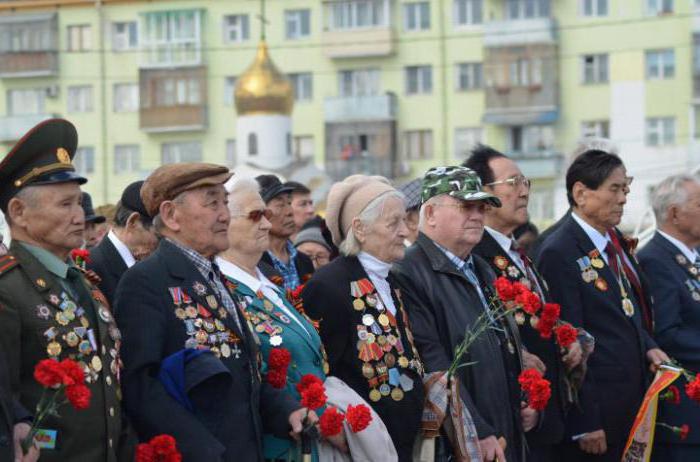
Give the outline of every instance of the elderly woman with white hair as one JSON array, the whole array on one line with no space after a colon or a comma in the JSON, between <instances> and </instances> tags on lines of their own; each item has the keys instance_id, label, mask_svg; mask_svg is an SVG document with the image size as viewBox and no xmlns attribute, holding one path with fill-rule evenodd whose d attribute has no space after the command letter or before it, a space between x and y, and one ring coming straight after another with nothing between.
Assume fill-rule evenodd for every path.
<instances>
[{"instance_id":1,"label":"elderly woman with white hair","mask_svg":"<svg viewBox=\"0 0 700 462\"><path fill-rule=\"evenodd\" d=\"M689 370L700 371L700 258L696 249L700 244L700 183L697 177L686 175L676 175L665 179L652 191L651 200L657 223L657 230L650 242L639 252L638 256L641 266L650 282L649 287L655 303L655 339L663 350ZM700 461L700 433L692 431L683 441L667 427L663 426L657 429L652 460L667 462ZM680 405L671 405L661 402L657 421L670 426L680 427L691 422L700 422L700 406L692 402L684 393L680 393ZM686 381L682 375L674 385L683 390Z\"/></svg>"},{"instance_id":2,"label":"elderly woman with white hair","mask_svg":"<svg viewBox=\"0 0 700 462\"><path fill-rule=\"evenodd\" d=\"M420 428L424 397L422 381L423 366L415 348L401 296L389 272L393 263L403 257L408 233L403 195L392 187L384 177L355 175L333 185L327 199L326 223L342 255L315 273L302 292L304 307L312 318L320 320L320 333L328 354L331 374L341 379L371 404L386 426L396 449L400 461L412 461L412 449Z\"/></svg>"}]
</instances>

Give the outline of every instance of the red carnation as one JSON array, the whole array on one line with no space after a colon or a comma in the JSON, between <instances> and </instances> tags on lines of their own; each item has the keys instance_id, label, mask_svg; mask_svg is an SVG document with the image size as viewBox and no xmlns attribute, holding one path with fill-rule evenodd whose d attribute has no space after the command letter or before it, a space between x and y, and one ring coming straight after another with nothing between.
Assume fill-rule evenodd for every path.
<instances>
[{"instance_id":1,"label":"red carnation","mask_svg":"<svg viewBox=\"0 0 700 462\"><path fill-rule=\"evenodd\" d=\"M142 443L137 446L136 457L136 462L181 462L182 457L177 449L175 439L169 435L163 434L153 438L147 443Z\"/></svg>"},{"instance_id":2,"label":"red carnation","mask_svg":"<svg viewBox=\"0 0 700 462\"><path fill-rule=\"evenodd\" d=\"M685 385L685 391L689 398L697 402L700 402L700 374L697 374L694 380L690 382Z\"/></svg>"},{"instance_id":3,"label":"red carnation","mask_svg":"<svg viewBox=\"0 0 700 462\"><path fill-rule=\"evenodd\" d=\"M83 262L88 263L90 262L90 254L89 250L77 248L72 250L70 254L72 259L79 264Z\"/></svg>"},{"instance_id":4,"label":"red carnation","mask_svg":"<svg viewBox=\"0 0 700 462\"><path fill-rule=\"evenodd\" d=\"M64 373L59 362L53 359L46 359L41 361L35 366L34 375L35 380L43 386L48 388L52 388L62 384Z\"/></svg>"},{"instance_id":5,"label":"red carnation","mask_svg":"<svg viewBox=\"0 0 700 462\"><path fill-rule=\"evenodd\" d=\"M536 382L538 380L542 379L542 374L537 371L537 370L533 368L529 368L522 371L518 378L518 381L522 389L529 389L532 383Z\"/></svg>"},{"instance_id":6,"label":"red carnation","mask_svg":"<svg viewBox=\"0 0 700 462\"><path fill-rule=\"evenodd\" d=\"M680 428L678 434L681 441L685 440L688 436L690 429L689 425L685 424L683 424Z\"/></svg>"},{"instance_id":7,"label":"red carnation","mask_svg":"<svg viewBox=\"0 0 700 462\"><path fill-rule=\"evenodd\" d=\"M525 285L519 282L514 282L513 285L513 289L515 292L515 296L525 292L528 292L529 290Z\"/></svg>"},{"instance_id":8,"label":"red carnation","mask_svg":"<svg viewBox=\"0 0 700 462\"><path fill-rule=\"evenodd\" d=\"M315 410L325 405L327 398L324 386L320 383L312 383L301 392L301 405L310 409Z\"/></svg>"},{"instance_id":9,"label":"red carnation","mask_svg":"<svg viewBox=\"0 0 700 462\"><path fill-rule=\"evenodd\" d=\"M504 302L511 301L516 297L517 293L513 287L513 283L505 277L501 276L496 279L494 283L495 288L500 299Z\"/></svg>"},{"instance_id":10,"label":"red carnation","mask_svg":"<svg viewBox=\"0 0 700 462\"><path fill-rule=\"evenodd\" d=\"M363 403L356 406L349 405L346 412L346 419L350 427L354 433L360 432L367 428L372 421L372 417L369 409Z\"/></svg>"},{"instance_id":11,"label":"red carnation","mask_svg":"<svg viewBox=\"0 0 700 462\"><path fill-rule=\"evenodd\" d=\"M297 384L296 387L297 391L301 394L307 388L312 384L316 383L321 385L324 383L318 377L312 374L305 374Z\"/></svg>"},{"instance_id":12,"label":"red carnation","mask_svg":"<svg viewBox=\"0 0 700 462\"><path fill-rule=\"evenodd\" d=\"M291 354L287 349L279 347L271 349L268 359L268 367L274 369L284 369L285 372L291 361Z\"/></svg>"},{"instance_id":13,"label":"red carnation","mask_svg":"<svg viewBox=\"0 0 700 462\"><path fill-rule=\"evenodd\" d=\"M549 381L543 378L542 374L533 368L530 368L523 371L518 377L518 381L524 394L527 396L528 406L536 410L544 410L551 396L551 386Z\"/></svg>"},{"instance_id":14,"label":"red carnation","mask_svg":"<svg viewBox=\"0 0 700 462\"><path fill-rule=\"evenodd\" d=\"M526 289L516 296L515 302L521 306L523 310L531 315L534 315L538 312L542 305L539 296L533 292Z\"/></svg>"},{"instance_id":15,"label":"red carnation","mask_svg":"<svg viewBox=\"0 0 700 462\"><path fill-rule=\"evenodd\" d=\"M61 370L63 374L63 384L68 386L73 385L77 385L84 384L85 380L85 375L83 370L78 363L73 360L69 359L64 359L59 363Z\"/></svg>"},{"instance_id":16,"label":"red carnation","mask_svg":"<svg viewBox=\"0 0 700 462\"><path fill-rule=\"evenodd\" d=\"M155 450L147 443L142 443L137 445L136 452L135 462L152 462L156 460Z\"/></svg>"},{"instance_id":17,"label":"red carnation","mask_svg":"<svg viewBox=\"0 0 700 462\"><path fill-rule=\"evenodd\" d=\"M560 315L560 305L553 303L545 303L544 307L540 316L541 318L549 320L555 322L559 319Z\"/></svg>"},{"instance_id":18,"label":"red carnation","mask_svg":"<svg viewBox=\"0 0 700 462\"><path fill-rule=\"evenodd\" d=\"M300 284L302 285L297 286L291 293L293 299L296 300L301 298L301 294L304 288L304 284Z\"/></svg>"},{"instance_id":19,"label":"red carnation","mask_svg":"<svg viewBox=\"0 0 700 462\"><path fill-rule=\"evenodd\" d=\"M567 323L563 323L563 324L555 328L554 327L554 331L558 345L562 348L566 349L576 341L578 336L578 332L576 328Z\"/></svg>"},{"instance_id":20,"label":"red carnation","mask_svg":"<svg viewBox=\"0 0 700 462\"><path fill-rule=\"evenodd\" d=\"M665 401L670 403L676 405L680 403L680 393L679 389L675 386L671 384L661 395L660 393L660 398Z\"/></svg>"},{"instance_id":21,"label":"red carnation","mask_svg":"<svg viewBox=\"0 0 700 462\"><path fill-rule=\"evenodd\" d=\"M273 388L280 389L284 388L286 385L286 381L287 377L286 372L278 369L269 369L266 375L266 380Z\"/></svg>"},{"instance_id":22,"label":"red carnation","mask_svg":"<svg viewBox=\"0 0 700 462\"><path fill-rule=\"evenodd\" d=\"M89 407L91 396L91 391L87 386L80 384L77 385L70 385L66 387L65 392L66 397L71 404L76 410L81 410L86 409Z\"/></svg>"},{"instance_id":23,"label":"red carnation","mask_svg":"<svg viewBox=\"0 0 700 462\"><path fill-rule=\"evenodd\" d=\"M345 418L343 414L337 411L336 407L329 407L321 416L319 419L319 426L321 434L326 438L334 436L340 433L342 429L342 425Z\"/></svg>"}]
</instances>

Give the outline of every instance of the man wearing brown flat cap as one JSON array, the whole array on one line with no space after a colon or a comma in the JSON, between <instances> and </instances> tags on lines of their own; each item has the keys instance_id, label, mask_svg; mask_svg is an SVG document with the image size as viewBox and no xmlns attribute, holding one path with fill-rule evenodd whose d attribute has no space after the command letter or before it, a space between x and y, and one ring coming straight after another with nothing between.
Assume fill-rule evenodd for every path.
<instances>
[{"instance_id":1,"label":"man wearing brown flat cap","mask_svg":"<svg viewBox=\"0 0 700 462\"><path fill-rule=\"evenodd\" d=\"M232 175L226 167L202 163L167 164L154 171L141 187L141 198L161 240L158 248L151 256L131 268L123 276L115 292L118 321L124 337L124 400L126 408L141 441L166 432L174 437L185 461L262 461L262 434L268 432L282 438L299 435L306 412L299 404L261 380L258 364L258 348L238 305L214 261L215 256L228 248L228 229L230 218L224 184ZM311 411L309 419L315 422L316 416Z\"/></svg>"}]
</instances>

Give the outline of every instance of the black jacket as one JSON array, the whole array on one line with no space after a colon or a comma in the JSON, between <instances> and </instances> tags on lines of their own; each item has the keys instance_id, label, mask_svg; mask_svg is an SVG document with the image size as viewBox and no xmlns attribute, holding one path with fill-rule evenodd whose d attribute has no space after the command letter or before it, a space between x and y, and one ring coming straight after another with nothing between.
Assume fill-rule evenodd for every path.
<instances>
[{"instance_id":1,"label":"black jacket","mask_svg":"<svg viewBox=\"0 0 700 462\"><path fill-rule=\"evenodd\" d=\"M657 345L643 328L640 307L633 294L630 295L635 306L634 316L626 316L621 306L622 297L617 280L607 264L596 270L599 278L603 278L605 289L599 289L594 281L586 282L577 261L596 249L582 227L569 215L558 228L544 243L537 258L538 269L549 284L552 299L561 305L561 317L575 326L582 327L595 337L595 350L588 360L588 371L580 393L581 409L573 409L568 418L568 430L571 436L600 429L605 429L608 443L618 447L624 444L648 384L646 352ZM624 248L642 281L642 286L647 286L640 268L635 262L635 257ZM646 302L651 306L651 299Z\"/></svg>"},{"instance_id":2,"label":"black jacket","mask_svg":"<svg viewBox=\"0 0 700 462\"><path fill-rule=\"evenodd\" d=\"M319 270L306 285L302 294L304 307L312 318L320 320L320 334L328 355L330 374L338 377L351 387L371 405L385 423L399 455L399 461L411 461L413 445L420 429L424 395L421 377L412 369L399 366L399 361L395 362L394 366L399 374L406 374L413 382L413 388L405 393L401 400L396 401L390 396L384 396L374 403L370 398L370 378L363 376L364 367L385 363L391 369L390 361L386 359L388 355L399 356L396 348L392 348L378 361L364 361L359 358L358 346L363 344L358 338L358 330L364 327L362 320L368 313L377 318L379 312L368 305L364 312L353 308L354 298L351 294L351 282L369 278L357 257L339 257ZM414 359L411 346L402 317L397 309L396 319L404 351L403 355L409 360ZM393 293L395 307L400 307L398 295ZM391 287L395 289L396 285L390 276L389 281ZM377 342L383 336L377 333Z\"/></svg>"},{"instance_id":3,"label":"black jacket","mask_svg":"<svg viewBox=\"0 0 700 462\"><path fill-rule=\"evenodd\" d=\"M546 364L545 378L550 381L552 388L552 396L546 408L540 416L540 421L537 428L532 430L526 434L528 442L532 445L548 445L560 443L564 436L564 411L568 407L564 381L565 367L561 360L561 356L553 338L543 340L537 331L528 324L518 327L523 343L529 352L539 357ZM473 249L473 253L483 258L498 276L502 276L513 282L518 282L522 279L527 277L488 231L485 231L480 243ZM535 275L545 297L542 303L551 302L547 284L535 270ZM507 262L507 266L497 264L497 258ZM529 262L534 269L534 264Z\"/></svg>"},{"instance_id":4,"label":"black jacket","mask_svg":"<svg viewBox=\"0 0 700 462\"><path fill-rule=\"evenodd\" d=\"M4 353L0 350L0 461L14 461L13 432L14 424L24 421L30 422L31 417L27 410L15 399L12 397L9 374Z\"/></svg>"},{"instance_id":5,"label":"black jacket","mask_svg":"<svg viewBox=\"0 0 700 462\"><path fill-rule=\"evenodd\" d=\"M288 437L288 415L300 406L286 395L261 382L258 366L259 354L253 335L247 328L244 318L240 316L244 332L240 331L231 315L226 314L222 302L191 261L172 243L163 238L154 254L125 273L117 289L116 300L118 314L117 319L123 334L124 384L124 405L141 441L163 433L174 436L185 461L249 461L262 460L262 429L281 437ZM184 349L188 338L187 321L201 322L219 320L226 329L216 331L240 340L241 355L222 356L221 361L231 372L231 381L227 392L201 394L191 397L195 412L190 412L171 397L157 378L162 360ZM221 349L225 341L212 339L213 330L203 330L203 323L188 327L203 336L200 346ZM184 293L183 301L179 306L174 300L179 298L171 289ZM193 307L195 318L178 310Z\"/></svg>"},{"instance_id":6,"label":"black jacket","mask_svg":"<svg viewBox=\"0 0 700 462\"><path fill-rule=\"evenodd\" d=\"M128 268L126 264L109 238L105 235L100 244L90 251L90 261L87 265L87 268L94 271L101 279L98 286L112 306L113 305L115 292L119 281Z\"/></svg>"},{"instance_id":7,"label":"black jacket","mask_svg":"<svg viewBox=\"0 0 700 462\"><path fill-rule=\"evenodd\" d=\"M466 331L484 311L483 306L476 290L466 277L428 237L420 233L418 239L406 252L405 258L394 266L393 272L404 294L417 346L427 372L446 371L452 362L454 349L463 339ZM461 368L458 375L462 386L461 395L472 416L480 440L489 436L504 437L507 442L506 457L508 461L524 461L524 449L522 429L520 419L520 394L517 378L521 370L521 344L515 323L508 317L503 321L504 333L488 330L472 345L471 350L464 358L464 362L476 362L476 364ZM474 256L477 273L484 294L489 300L493 296L492 283L495 278L494 273L480 257Z\"/></svg>"},{"instance_id":8,"label":"black jacket","mask_svg":"<svg viewBox=\"0 0 700 462\"><path fill-rule=\"evenodd\" d=\"M642 268L651 282L650 287L655 303L655 338L661 348L671 357L679 361L687 370L700 371L700 283L700 275L692 273L688 266L692 264L674 244L657 232L650 242L639 251L638 257ZM660 401L657 421L677 426L690 422L700 422L700 406L692 402L683 391L686 381L682 376L674 383L681 391L681 403L676 405ZM664 428L657 427L656 441L679 444L700 444L700 432L690 433L687 439L682 441L676 435Z\"/></svg>"},{"instance_id":9,"label":"black jacket","mask_svg":"<svg viewBox=\"0 0 700 462\"><path fill-rule=\"evenodd\" d=\"M302 284L306 283L313 275L315 270L314 269L313 263L309 257L302 252L298 252L294 260L295 267L301 283ZM261 272L272 282L279 286L283 286L283 281L282 276L275 268L268 251L264 252L258 265Z\"/></svg>"}]
</instances>

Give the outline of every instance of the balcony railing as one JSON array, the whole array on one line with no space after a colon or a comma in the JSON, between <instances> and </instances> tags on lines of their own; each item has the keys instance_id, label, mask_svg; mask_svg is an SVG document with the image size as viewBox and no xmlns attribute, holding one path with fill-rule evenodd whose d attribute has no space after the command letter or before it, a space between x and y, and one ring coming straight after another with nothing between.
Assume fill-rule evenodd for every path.
<instances>
[{"instance_id":1,"label":"balcony railing","mask_svg":"<svg viewBox=\"0 0 700 462\"><path fill-rule=\"evenodd\" d=\"M57 52L53 51L28 51L24 52L10 52L0 53L0 78L12 78L42 76L53 76L57 74L58 68L58 60Z\"/></svg>"},{"instance_id":2,"label":"balcony railing","mask_svg":"<svg viewBox=\"0 0 700 462\"><path fill-rule=\"evenodd\" d=\"M494 47L517 46L529 44L548 43L552 43L556 42L555 26L555 20L551 18L529 18L527 19L517 19L498 21L489 21L484 24L484 40L483 42L485 47Z\"/></svg>"},{"instance_id":3,"label":"balcony railing","mask_svg":"<svg viewBox=\"0 0 700 462\"><path fill-rule=\"evenodd\" d=\"M28 115L15 115L0 117L0 142L7 143L14 142L20 139L26 132L39 123L44 120L55 117L53 114L32 114Z\"/></svg>"},{"instance_id":4,"label":"balcony railing","mask_svg":"<svg viewBox=\"0 0 700 462\"><path fill-rule=\"evenodd\" d=\"M205 129L207 125L207 83L205 67L191 68L159 69L140 69L140 128L147 132L197 131Z\"/></svg>"},{"instance_id":5,"label":"balcony railing","mask_svg":"<svg viewBox=\"0 0 700 462\"><path fill-rule=\"evenodd\" d=\"M557 177L561 174L561 170L563 166L564 156L560 153L552 149L543 149L531 151L512 151L507 154L517 162L519 167L525 176L529 178L553 178Z\"/></svg>"},{"instance_id":6,"label":"balcony railing","mask_svg":"<svg viewBox=\"0 0 700 462\"><path fill-rule=\"evenodd\" d=\"M388 93L381 95L346 97L334 97L326 98L324 102L324 109L325 121L334 123L338 122L359 121L384 120L392 120L396 118L396 98L394 94Z\"/></svg>"}]
</instances>

